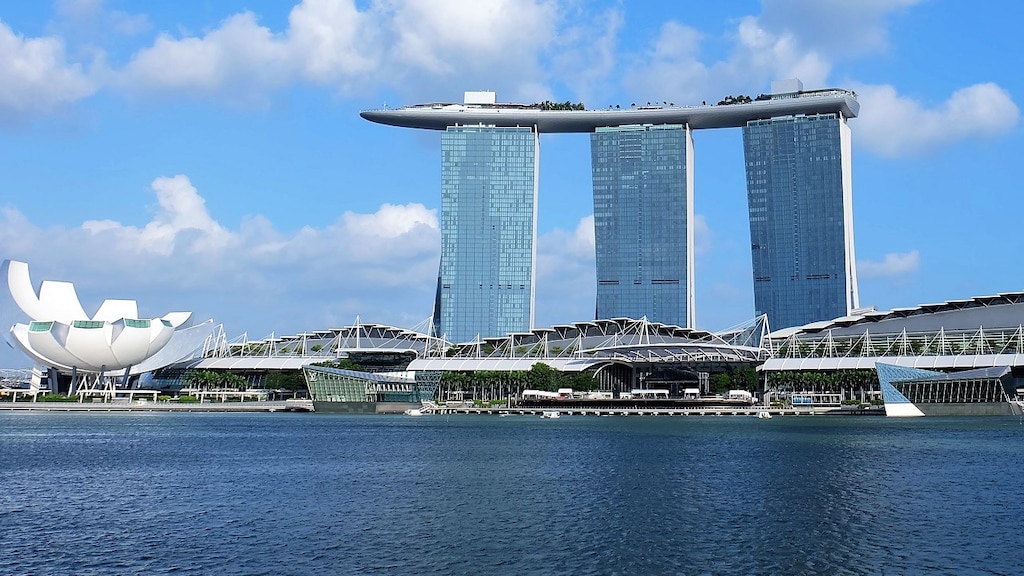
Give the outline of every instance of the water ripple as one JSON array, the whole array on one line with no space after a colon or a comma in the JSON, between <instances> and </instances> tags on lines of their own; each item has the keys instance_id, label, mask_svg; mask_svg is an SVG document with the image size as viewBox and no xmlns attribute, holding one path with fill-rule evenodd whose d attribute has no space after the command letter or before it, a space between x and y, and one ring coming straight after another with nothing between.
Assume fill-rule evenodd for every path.
<instances>
[{"instance_id":1,"label":"water ripple","mask_svg":"<svg viewBox=\"0 0 1024 576\"><path fill-rule=\"evenodd\" d=\"M851 418L628 418L566 417L554 422L522 417L355 417L316 415L203 414L71 414L0 414L0 574L307 574L311 573L422 574L1019 574L1020 517L1023 426L1005 419L920 419L914 422Z\"/></svg>"}]
</instances>

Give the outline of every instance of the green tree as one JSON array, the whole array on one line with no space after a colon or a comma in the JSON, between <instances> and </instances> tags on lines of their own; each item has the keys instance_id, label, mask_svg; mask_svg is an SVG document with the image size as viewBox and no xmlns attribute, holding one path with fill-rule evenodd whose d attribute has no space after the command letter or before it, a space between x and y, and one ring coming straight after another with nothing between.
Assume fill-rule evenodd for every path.
<instances>
[{"instance_id":1,"label":"green tree","mask_svg":"<svg viewBox=\"0 0 1024 576\"><path fill-rule=\"evenodd\" d=\"M732 381L728 373L724 372L720 372L711 375L709 380L710 392L714 394L721 394L726 393L731 389Z\"/></svg>"},{"instance_id":2,"label":"green tree","mask_svg":"<svg viewBox=\"0 0 1024 576\"><path fill-rule=\"evenodd\" d=\"M241 391L246 389L248 383L246 378L240 375L222 371L202 370L189 370L184 377L184 381L192 387L204 389L208 390L213 389L232 389Z\"/></svg>"},{"instance_id":3,"label":"green tree","mask_svg":"<svg viewBox=\"0 0 1024 576\"><path fill-rule=\"evenodd\" d=\"M301 370L283 370L281 371L270 371L267 375L266 384L267 388L274 389L282 389L294 391L306 390L307 386Z\"/></svg>"},{"instance_id":4,"label":"green tree","mask_svg":"<svg viewBox=\"0 0 1024 576\"><path fill-rule=\"evenodd\" d=\"M537 390L550 391L556 391L558 387L558 374L552 367L542 362L538 362L533 364L529 372L528 381L530 387Z\"/></svg>"},{"instance_id":5,"label":"green tree","mask_svg":"<svg viewBox=\"0 0 1024 576\"><path fill-rule=\"evenodd\" d=\"M758 377L755 369L749 366L743 366L730 371L731 386L735 389L741 389L753 392L757 390L758 386Z\"/></svg>"},{"instance_id":6,"label":"green tree","mask_svg":"<svg viewBox=\"0 0 1024 576\"><path fill-rule=\"evenodd\" d=\"M312 365L345 370L360 371L364 371L365 369L362 365L348 358L341 358L331 361L331 360L313 363Z\"/></svg>"},{"instance_id":7,"label":"green tree","mask_svg":"<svg viewBox=\"0 0 1024 576\"><path fill-rule=\"evenodd\" d=\"M728 105L748 103L752 102L752 97L745 95L740 95L734 96L730 95L725 97L725 98L718 102L718 105Z\"/></svg>"}]
</instances>

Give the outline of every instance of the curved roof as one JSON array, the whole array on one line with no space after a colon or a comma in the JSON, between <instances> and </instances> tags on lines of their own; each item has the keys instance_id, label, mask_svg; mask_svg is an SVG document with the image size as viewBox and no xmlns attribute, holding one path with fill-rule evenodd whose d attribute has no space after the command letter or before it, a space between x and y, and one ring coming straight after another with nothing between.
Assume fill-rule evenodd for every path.
<instances>
[{"instance_id":1,"label":"curved roof","mask_svg":"<svg viewBox=\"0 0 1024 576\"><path fill-rule=\"evenodd\" d=\"M580 371L596 365L612 362L687 362L700 361L751 362L763 359L763 349L759 347L763 317L739 329L717 333L652 322L643 319L616 318L564 324L457 345L415 330L376 324L358 323L348 327L314 331L295 335L223 343L210 350L204 358L187 362L181 368L228 370L267 370L298 369L307 364L338 358L356 352L415 352L416 356L408 370L528 370L537 362L543 362L563 371Z\"/></svg>"},{"instance_id":2,"label":"curved roof","mask_svg":"<svg viewBox=\"0 0 1024 576\"><path fill-rule=\"evenodd\" d=\"M983 327L987 329L1003 327L1014 328L1024 323L1024 292L1010 292L989 296L983 296L882 311L866 309L841 318L773 331L769 336L772 340L829 332L835 337L862 334L866 328L874 334L892 333L897 334L905 330L909 333L922 332L973 330Z\"/></svg>"},{"instance_id":3,"label":"curved roof","mask_svg":"<svg viewBox=\"0 0 1024 576\"><path fill-rule=\"evenodd\" d=\"M246 335L230 342L222 341L215 343L204 352L205 357L181 363L182 368L253 371L274 370L297 370L308 364L336 359L352 353L366 352L379 353L389 352L396 353L412 352L419 356L428 355L447 348L449 344L442 339L412 329L372 323L364 323L357 320L354 325L281 336L272 335L258 340L249 340Z\"/></svg>"},{"instance_id":4,"label":"curved roof","mask_svg":"<svg viewBox=\"0 0 1024 576\"><path fill-rule=\"evenodd\" d=\"M906 367L934 370L959 370L974 369L998 366L1024 366L1024 354L963 354L961 355L941 355L887 356L823 357L784 358L772 358L764 362L758 369L766 372L807 371L862 370L874 369L877 362L881 362Z\"/></svg>"},{"instance_id":5,"label":"curved roof","mask_svg":"<svg viewBox=\"0 0 1024 576\"><path fill-rule=\"evenodd\" d=\"M885 312L868 309L840 318L771 332L768 344L777 355L764 363L759 369L767 372L786 371L873 369L876 362L930 370L958 370L1002 366L1024 366L1024 292L1013 292L895 309Z\"/></svg>"},{"instance_id":6,"label":"curved roof","mask_svg":"<svg viewBox=\"0 0 1024 576\"><path fill-rule=\"evenodd\" d=\"M450 126L480 125L506 127L535 127L541 133L591 132L600 127L651 124L657 125L670 124L688 125L694 129L742 127L749 121L801 114L840 113L846 117L856 117L860 109L854 93L846 90L822 90L800 93L796 96L777 97L740 104L688 106L645 106L626 109L548 110L532 106L509 104L490 105L443 103L408 106L396 109L367 110L359 113L364 119L381 124L420 129L444 130Z\"/></svg>"}]
</instances>

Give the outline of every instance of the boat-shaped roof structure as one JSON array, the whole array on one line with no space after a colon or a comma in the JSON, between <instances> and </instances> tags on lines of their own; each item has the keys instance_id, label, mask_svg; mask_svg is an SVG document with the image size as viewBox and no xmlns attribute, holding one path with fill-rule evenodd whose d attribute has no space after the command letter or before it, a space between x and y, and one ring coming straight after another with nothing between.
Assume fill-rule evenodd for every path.
<instances>
[{"instance_id":1,"label":"boat-shaped roof structure","mask_svg":"<svg viewBox=\"0 0 1024 576\"><path fill-rule=\"evenodd\" d=\"M391 109L367 110L360 113L364 119L381 124L420 129L443 130L451 126L533 127L540 133L571 133L592 132L601 127L650 124L655 125L676 124L698 129L741 127L750 121L789 116L837 113L849 118L858 116L859 105L854 92L841 89L825 89L759 97L749 102L729 104L688 106L660 105L634 106L626 109L612 108L577 110L551 109L538 104L531 105L504 103L430 103Z\"/></svg>"}]
</instances>

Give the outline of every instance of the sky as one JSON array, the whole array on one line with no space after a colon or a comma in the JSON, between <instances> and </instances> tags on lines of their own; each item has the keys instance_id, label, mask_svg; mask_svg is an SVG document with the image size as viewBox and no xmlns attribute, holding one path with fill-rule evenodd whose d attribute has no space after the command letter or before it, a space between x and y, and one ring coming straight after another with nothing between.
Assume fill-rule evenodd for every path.
<instances>
[{"instance_id":1,"label":"sky","mask_svg":"<svg viewBox=\"0 0 1024 576\"><path fill-rule=\"evenodd\" d=\"M493 90L502 102L574 101L592 108L667 101L681 105L768 92L773 79L800 78L806 89L843 88L856 91L862 112L852 120L854 227L861 304L882 310L1024 289L1021 261L1021 107L1024 4L1013 0L737 0L729 2L536 0L245 0L152 1L58 0L54 2L0 2L0 258L27 261L35 285L45 279L73 282L88 313L106 298L136 299L143 318L183 309L222 324L228 337L255 339L369 322L414 328L430 317L439 259L440 133L375 125L358 117L361 110L437 101L460 102L465 90ZM592 319L596 294L589 141L585 133L541 136L535 324L540 327ZM748 321L754 313L741 130L695 132L696 327L718 331ZM29 366L24 355L0 345L0 368ZM18 313L6 308L0 315L8 324Z\"/></svg>"}]
</instances>

